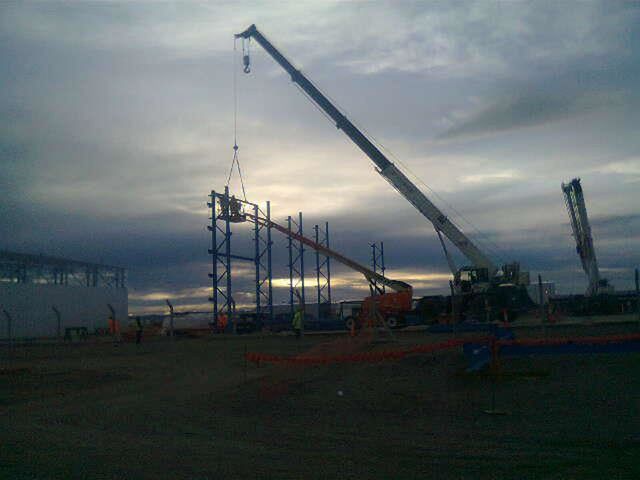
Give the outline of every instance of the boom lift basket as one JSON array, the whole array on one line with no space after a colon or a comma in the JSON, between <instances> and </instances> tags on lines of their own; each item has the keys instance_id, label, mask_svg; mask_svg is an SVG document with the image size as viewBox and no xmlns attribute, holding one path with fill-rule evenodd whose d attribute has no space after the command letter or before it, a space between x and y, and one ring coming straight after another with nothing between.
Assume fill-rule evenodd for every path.
<instances>
[{"instance_id":1,"label":"boom lift basket","mask_svg":"<svg viewBox=\"0 0 640 480\"><path fill-rule=\"evenodd\" d=\"M219 200L220 208L221 212L219 218L223 219L227 219L232 223L242 223L246 221L246 214L244 211L244 207L243 202L235 198L235 196L230 197L228 203L224 197L220 197Z\"/></svg>"}]
</instances>

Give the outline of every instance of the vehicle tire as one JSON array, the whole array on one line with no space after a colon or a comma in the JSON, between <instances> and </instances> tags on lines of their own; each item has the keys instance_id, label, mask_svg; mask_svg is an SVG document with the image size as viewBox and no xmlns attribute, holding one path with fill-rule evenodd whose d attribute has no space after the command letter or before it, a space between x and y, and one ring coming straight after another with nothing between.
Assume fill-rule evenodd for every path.
<instances>
[{"instance_id":1,"label":"vehicle tire","mask_svg":"<svg viewBox=\"0 0 640 480\"><path fill-rule=\"evenodd\" d=\"M357 326L355 318L351 316L350 316L345 319L345 327L347 331L351 331L355 326L357 329Z\"/></svg>"},{"instance_id":2,"label":"vehicle tire","mask_svg":"<svg viewBox=\"0 0 640 480\"><path fill-rule=\"evenodd\" d=\"M387 326L388 327L392 329L396 329L400 327L400 321L398 317L393 315L386 318L385 322Z\"/></svg>"}]
</instances>

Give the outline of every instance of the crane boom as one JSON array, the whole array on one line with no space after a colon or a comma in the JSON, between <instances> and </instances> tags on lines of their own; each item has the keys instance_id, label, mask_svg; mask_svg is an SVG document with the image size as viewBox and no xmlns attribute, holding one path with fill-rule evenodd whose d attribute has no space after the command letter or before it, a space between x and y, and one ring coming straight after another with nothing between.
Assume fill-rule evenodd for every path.
<instances>
[{"instance_id":1,"label":"crane boom","mask_svg":"<svg viewBox=\"0 0 640 480\"><path fill-rule=\"evenodd\" d=\"M297 83L303 90L335 123L337 128L341 130L373 161L377 168L377 172L384 178L407 200L441 232L472 262L474 266L486 268L491 276L496 273L497 268L489 257L483 252L434 204L428 199L424 193L371 142L318 88L287 60L258 30L254 24L243 32L236 34L236 38L253 39L264 48L267 53L290 75L293 82Z\"/></svg>"},{"instance_id":2,"label":"crane boom","mask_svg":"<svg viewBox=\"0 0 640 480\"><path fill-rule=\"evenodd\" d=\"M252 214L246 212L246 217L256 220L264 226L273 228L287 236L308 246L325 256L335 260L348 267L364 275L367 280L371 283L375 282L386 286L397 292L412 292L412 287L404 282L390 279L356 262L337 252L306 237L298 234L274 222L261 217L256 217Z\"/></svg>"},{"instance_id":3,"label":"crane boom","mask_svg":"<svg viewBox=\"0 0 640 480\"><path fill-rule=\"evenodd\" d=\"M562 187L573 233L576 243L576 249L581 261L582 266L587 276L589 284L587 291L587 295L592 295L597 294L602 282L600 276L589 222L583 192L579 178L575 178L566 184L562 183Z\"/></svg>"}]
</instances>

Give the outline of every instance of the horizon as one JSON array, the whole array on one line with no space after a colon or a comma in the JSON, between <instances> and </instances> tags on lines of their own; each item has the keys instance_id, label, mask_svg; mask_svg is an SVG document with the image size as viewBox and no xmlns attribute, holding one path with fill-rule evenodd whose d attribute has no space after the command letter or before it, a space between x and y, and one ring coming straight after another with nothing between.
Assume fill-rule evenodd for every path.
<instances>
[{"instance_id":1,"label":"horizon","mask_svg":"<svg viewBox=\"0 0 640 480\"><path fill-rule=\"evenodd\" d=\"M7 3L0 6L0 51L8 66L1 74L0 108L6 121L0 132L4 168L0 178L6 198L0 211L3 249L123 266L128 270L130 310L134 314L163 309L165 297L175 300L176 308L207 307L210 268L207 195L225 185L231 164L234 138L234 68L238 95L237 139L249 200L262 204L270 199L274 221L303 211L307 235L312 225L329 221L333 248L362 263L369 264L369 243L384 241L388 277L412 283L417 296L448 292L449 268L432 226L372 169L372 163L295 89L285 72L254 42L251 50L252 74L242 74L239 43L235 52L233 35L253 23L359 126L395 154L390 158L425 183L420 188L494 258L519 261L532 277L554 282L559 293L583 293L587 285L573 241L560 185L578 176L582 179L600 270L619 291L632 288L634 267L639 265L640 138L637 134L640 74L640 7L636 4L604 2L579 3L569 11L553 4L462 3L457 5L311 2L303 5L256 3L250 8L229 4L129 4ZM368 287L363 278L332 263L332 288L335 300L359 298ZM284 238L274 237L274 305L288 294ZM234 275L239 304L251 302L252 270L241 264ZM236 174L230 183L233 193L241 192ZM249 242L240 235L234 241L240 250ZM313 285L315 274L308 267L306 281ZM454 253L458 266L465 262Z\"/></svg>"}]
</instances>

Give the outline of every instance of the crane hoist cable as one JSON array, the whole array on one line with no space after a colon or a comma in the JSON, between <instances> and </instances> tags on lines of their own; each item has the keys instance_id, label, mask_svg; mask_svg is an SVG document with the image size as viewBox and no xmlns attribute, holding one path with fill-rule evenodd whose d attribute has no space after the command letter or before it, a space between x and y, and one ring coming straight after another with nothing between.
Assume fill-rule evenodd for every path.
<instances>
[{"instance_id":1,"label":"crane hoist cable","mask_svg":"<svg viewBox=\"0 0 640 480\"><path fill-rule=\"evenodd\" d=\"M234 141L233 150L234 152L226 184L228 188L234 171L234 165L237 169L240 181L244 200L247 201L246 193L238 153L239 148L237 142L237 128L238 106L237 68L237 50L236 46L237 40L234 38L234 46L233 77L233 91L234 113ZM243 42L243 59L245 56L244 51L245 53L244 39ZM245 62L245 72L248 67L246 59ZM248 60L248 49L246 57Z\"/></svg>"}]
</instances>

